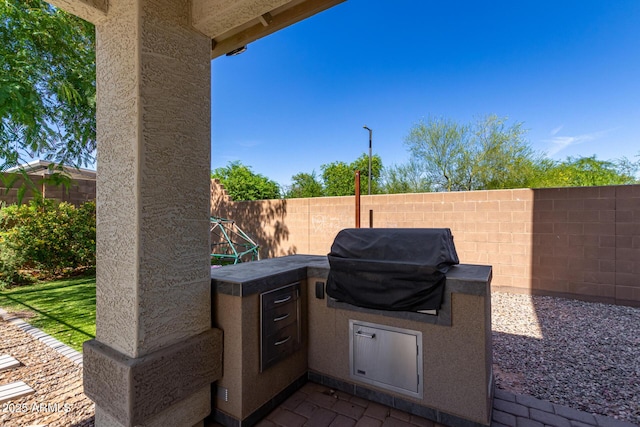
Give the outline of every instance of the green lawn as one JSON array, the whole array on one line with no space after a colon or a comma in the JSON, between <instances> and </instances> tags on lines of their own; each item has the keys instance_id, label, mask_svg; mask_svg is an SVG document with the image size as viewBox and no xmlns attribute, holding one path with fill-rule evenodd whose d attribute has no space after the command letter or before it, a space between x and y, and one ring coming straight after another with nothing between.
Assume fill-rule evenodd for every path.
<instances>
[{"instance_id":1,"label":"green lawn","mask_svg":"<svg viewBox=\"0 0 640 427\"><path fill-rule=\"evenodd\" d=\"M95 276L86 276L79 278L69 279L18 287L0 291L0 307L10 312L19 312L25 314L24 320L64 343L81 352L83 342L95 337L95 310L96 299Z\"/></svg>"}]
</instances>

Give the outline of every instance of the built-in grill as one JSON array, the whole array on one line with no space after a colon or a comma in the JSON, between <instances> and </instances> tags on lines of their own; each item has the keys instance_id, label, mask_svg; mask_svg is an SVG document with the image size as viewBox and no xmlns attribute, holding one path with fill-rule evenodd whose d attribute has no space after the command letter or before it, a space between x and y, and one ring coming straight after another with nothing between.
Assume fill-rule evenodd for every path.
<instances>
[{"instance_id":1,"label":"built-in grill","mask_svg":"<svg viewBox=\"0 0 640 427\"><path fill-rule=\"evenodd\" d=\"M375 309L399 311L421 311L438 310L442 303L445 280L445 275L451 266L459 263L450 228L413 229L359 228L340 230L334 241L328 256L330 267L327 283L327 294L333 298L356 306Z\"/></svg>"}]
</instances>

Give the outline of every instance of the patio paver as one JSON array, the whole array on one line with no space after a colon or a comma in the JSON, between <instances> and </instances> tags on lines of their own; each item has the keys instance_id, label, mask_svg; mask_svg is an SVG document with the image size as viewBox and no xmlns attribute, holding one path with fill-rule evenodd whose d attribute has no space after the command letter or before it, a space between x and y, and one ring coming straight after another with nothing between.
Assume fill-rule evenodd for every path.
<instances>
[{"instance_id":1,"label":"patio paver","mask_svg":"<svg viewBox=\"0 0 640 427\"><path fill-rule=\"evenodd\" d=\"M257 425L261 427L447 427L442 424L383 405L345 394L315 383L309 382L299 390L295 394ZM490 427L640 427L640 425L588 413L538 399L531 396L515 394L496 388L494 400L493 419ZM219 427L215 422L207 422L204 426Z\"/></svg>"},{"instance_id":2,"label":"patio paver","mask_svg":"<svg viewBox=\"0 0 640 427\"><path fill-rule=\"evenodd\" d=\"M1 371L14 368L20 366L20 362L16 359L9 355L0 355L0 371Z\"/></svg>"},{"instance_id":3,"label":"patio paver","mask_svg":"<svg viewBox=\"0 0 640 427\"><path fill-rule=\"evenodd\" d=\"M20 397L34 393L34 389L22 381L18 381L8 384L4 385L0 385L0 404L20 398Z\"/></svg>"}]
</instances>

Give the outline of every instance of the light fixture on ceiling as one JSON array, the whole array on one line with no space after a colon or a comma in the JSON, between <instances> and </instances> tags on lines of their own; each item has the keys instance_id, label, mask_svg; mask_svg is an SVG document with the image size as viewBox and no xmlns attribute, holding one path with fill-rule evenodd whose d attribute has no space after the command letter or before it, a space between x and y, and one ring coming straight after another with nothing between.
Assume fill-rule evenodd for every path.
<instances>
[{"instance_id":1,"label":"light fixture on ceiling","mask_svg":"<svg viewBox=\"0 0 640 427\"><path fill-rule=\"evenodd\" d=\"M247 46L245 45L230 51L231 52L226 53L226 56L236 56L246 51L247 50Z\"/></svg>"}]
</instances>

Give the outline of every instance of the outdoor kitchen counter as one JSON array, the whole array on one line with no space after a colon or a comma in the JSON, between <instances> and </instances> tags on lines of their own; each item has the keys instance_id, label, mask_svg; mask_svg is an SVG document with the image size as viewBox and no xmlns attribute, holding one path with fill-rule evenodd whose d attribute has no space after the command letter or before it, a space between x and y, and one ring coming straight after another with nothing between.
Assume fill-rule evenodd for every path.
<instances>
[{"instance_id":1,"label":"outdoor kitchen counter","mask_svg":"<svg viewBox=\"0 0 640 427\"><path fill-rule=\"evenodd\" d=\"M329 272L329 264L326 256L312 255L292 255L274 258L211 269L212 288L213 292L235 296L245 296L265 292L286 284L307 279L311 277L326 279ZM488 285L491 280L491 266L462 264L451 267L447 275L446 293L458 293L482 296L488 295L490 291Z\"/></svg>"},{"instance_id":2,"label":"outdoor kitchen counter","mask_svg":"<svg viewBox=\"0 0 640 427\"><path fill-rule=\"evenodd\" d=\"M308 368L307 301L307 278L309 274L326 278L329 266L325 256L294 255L285 257L255 261L211 269L212 299L212 323L224 332L224 352L223 375L212 391L215 421L227 427L251 426L264 417L278 404L306 381ZM284 361L262 369L262 302L260 295L287 286L296 286L299 293L291 300L299 303L298 315L290 311L290 319L296 317L301 327L301 342Z\"/></svg>"},{"instance_id":3,"label":"outdoor kitchen counter","mask_svg":"<svg viewBox=\"0 0 640 427\"><path fill-rule=\"evenodd\" d=\"M280 287L287 284L306 280L312 277L316 281L326 282L329 271L328 257L315 255L293 255L268 259L218 268L211 268L212 288L215 293L243 297L250 295L263 293ZM482 296L490 295L489 285L492 277L492 270L491 266L461 264L453 266L446 275L445 289L441 308L436 315L431 315L413 312L381 310L363 308L335 300L329 297L326 302L329 307L362 312L446 326L451 326L451 295L455 293Z\"/></svg>"},{"instance_id":4,"label":"outdoor kitchen counter","mask_svg":"<svg viewBox=\"0 0 640 427\"><path fill-rule=\"evenodd\" d=\"M329 264L326 256L306 255L292 255L282 257L244 263L211 269L211 276L212 290L217 293L243 297L252 294L257 294L271 290L286 284L304 280L308 277L328 276Z\"/></svg>"},{"instance_id":5,"label":"outdoor kitchen counter","mask_svg":"<svg viewBox=\"0 0 640 427\"><path fill-rule=\"evenodd\" d=\"M335 300L324 293L330 266L326 256L294 255L211 269L213 326L224 330L224 373L213 389L215 421L229 427L241 427L254 425L308 378L331 387L451 426L486 426L490 424L492 403L490 288L492 270L490 266L454 265L447 274L442 305L435 315L412 312L366 309ZM422 396L410 396L359 382L350 375L350 321L356 321L421 332L424 351L422 358L423 371L419 372ZM262 370L260 366L261 336L261 294L276 290L280 292L289 285L298 287L302 338L300 348L281 362Z\"/></svg>"}]
</instances>

